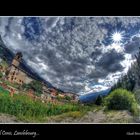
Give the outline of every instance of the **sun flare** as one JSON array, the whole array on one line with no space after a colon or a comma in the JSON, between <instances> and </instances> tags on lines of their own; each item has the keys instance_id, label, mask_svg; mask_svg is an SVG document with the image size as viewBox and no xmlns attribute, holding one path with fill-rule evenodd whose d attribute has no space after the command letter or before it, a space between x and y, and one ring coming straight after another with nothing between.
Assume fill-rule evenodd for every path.
<instances>
[{"instance_id":1,"label":"sun flare","mask_svg":"<svg viewBox=\"0 0 140 140\"><path fill-rule=\"evenodd\" d=\"M111 37L114 44L115 43L121 43L123 39L123 34L120 32L114 32Z\"/></svg>"}]
</instances>

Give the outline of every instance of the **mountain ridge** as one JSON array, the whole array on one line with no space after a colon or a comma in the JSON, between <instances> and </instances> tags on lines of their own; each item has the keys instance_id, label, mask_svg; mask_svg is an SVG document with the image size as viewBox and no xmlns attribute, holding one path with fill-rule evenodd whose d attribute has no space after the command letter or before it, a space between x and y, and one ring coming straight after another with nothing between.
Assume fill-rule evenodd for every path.
<instances>
[{"instance_id":1,"label":"mountain ridge","mask_svg":"<svg viewBox=\"0 0 140 140\"><path fill-rule=\"evenodd\" d=\"M95 102L99 95L100 96L105 96L109 94L110 93L110 89L108 89L104 90L95 92L85 95L81 95L80 97L80 101L83 103L91 103Z\"/></svg>"}]
</instances>

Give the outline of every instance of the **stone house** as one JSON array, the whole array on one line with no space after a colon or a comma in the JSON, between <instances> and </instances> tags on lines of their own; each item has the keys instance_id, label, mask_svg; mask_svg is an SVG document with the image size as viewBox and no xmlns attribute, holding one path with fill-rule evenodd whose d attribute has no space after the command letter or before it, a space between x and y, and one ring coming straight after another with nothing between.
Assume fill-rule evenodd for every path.
<instances>
[{"instance_id":1,"label":"stone house","mask_svg":"<svg viewBox=\"0 0 140 140\"><path fill-rule=\"evenodd\" d=\"M0 66L0 72L5 72L5 70L3 66L1 64Z\"/></svg>"},{"instance_id":2,"label":"stone house","mask_svg":"<svg viewBox=\"0 0 140 140\"><path fill-rule=\"evenodd\" d=\"M71 98L71 100L73 100L78 101L79 97L77 94L72 93L68 92L70 93L65 93L66 95L67 96Z\"/></svg>"},{"instance_id":3,"label":"stone house","mask_svg":"<svg viewBox=\"0 0 140 140\"><path fill-rule=\"evenodd\" d=\"M21 85L24 83L28 84L29 83L33 80L30 76L29 74L19 67L20 63L22 59L22 52L21 54L20 52L16 54L10 66L7 68L6 73L6 79L12 83L17 83Z\"/></svg>"}]
</instances>

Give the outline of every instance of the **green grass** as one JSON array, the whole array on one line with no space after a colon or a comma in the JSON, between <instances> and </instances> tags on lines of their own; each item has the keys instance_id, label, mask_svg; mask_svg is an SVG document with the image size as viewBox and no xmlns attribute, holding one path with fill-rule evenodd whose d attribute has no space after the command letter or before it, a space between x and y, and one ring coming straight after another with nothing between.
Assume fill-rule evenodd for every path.
<instances>
[{"instance_id":1,"label":"green grass","mask_svg":"<svg viewBox=\"0 0 140 140\"><path fill-rule=\"evenodd\" d=\"M99 106L92 104L94 105L87 106L83 106L82 109L81 109L78 111L73 111L67 112L59 115L48 117L47 120L46 118L47 122L61 123L66 121L64 120L68 120L65 122L71 122L71 123L75 122L76 119L78 121L79 120L87 114L87 112L91 111L95 113L99 113L97 112L104 109L104 108L103 106Z\"/></svg>"},{"instance_id":2,"label":"green grass","mask_svg":"<svg viewBox=\"0 0 140 140\"><path fill-rule=\"evenodd\" d=\"M48 122L52 121L53 122L63 122L64 120L69 118L71 121L72 123L73 121L73 120L77 119L78 117L78 119L85 115L85 113L80 111L71 111L73 112L69 112L54 116L53 116L46 118L47 123Z\"/></svg>"},{"instance_id":3,"label":"green grass","mask_svg":"<svg viewBox=\"0 0 140 140\"><path fill-rule=\"evenodd\" d=\"M4 113L16 116L18 118L21 120L27 121L30 122L40 122L45 121L45 118L48 117L58 115L69 112L73 112L77 111L84 112L86 109L88 112L89 108L88 106L82 106L78 104L74 104L70 103L64 104L65 105L60 104L46 103L46 104L39 101L34 101L30 98L24 95L14 95L14 97L10 97L9 95L5 94L0 94L0 113Z\"/></svg>"},{"instance_id":4,"label":"green grass","mask_svg":"<svg viewBox=\"0 0 140 140\"><path fill-rule=\"evenodd\" d=\"M6 61L2 60L0 64L1 65L6 68L8 67L8 63Z\"/></svg>"},{"instance_id":5,"label":"green grass","mask_svg":"<svg viewBox=\"0 0 140 140\"><path fill-rule=\"evenodd\" d=\"M3 80L2 82L6 84L7 85L11 86L18 89L20 85L16 83L12 83L7 80L8 81Z\"/></svg>"},{"instance_id":6,"label":"green grass","mask_svg":"<svg viewBox=\"0 0 140 140\"><path fill-rule=\"evenodd\" d=\"M1 87L0 88L0 93L9 94L10 92L9 91L4 89Z\"/></svg>"}]
</instances>

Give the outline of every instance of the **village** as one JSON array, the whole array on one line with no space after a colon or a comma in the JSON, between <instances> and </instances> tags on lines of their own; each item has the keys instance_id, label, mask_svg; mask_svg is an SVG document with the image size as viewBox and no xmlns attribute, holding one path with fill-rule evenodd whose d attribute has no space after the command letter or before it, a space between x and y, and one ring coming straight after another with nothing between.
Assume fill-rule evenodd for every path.
<instances>
[{"instance_id":1,"label":"village","mask_svg":"<svg viewBox=\"0 0 140 140\"><path fill-rule=\"evenodd\" d=\"M47 86L48 85L41 81L36 81L32 75L28 73L24 70L20 68L20 64L22 60L22 53L20 52L18 52L13 59L11 64L10 65L6 64L7 63L2 60L1 59L0 66L0 90L4 91L12 97L15 95L13 94L25 94L34 100L39 100L44 103L52 102L55 103L76 102L76 104L79 100L79 98L77 94L65 92L62 92L54 88L51 88ZM37 91L35 86L36 82L41 88L42 89L38 92L41 94L36 94ZM28 86L31 85L33 86ZM24 88L27 87L29 88Z\"/></svg>"}]
</instances>

